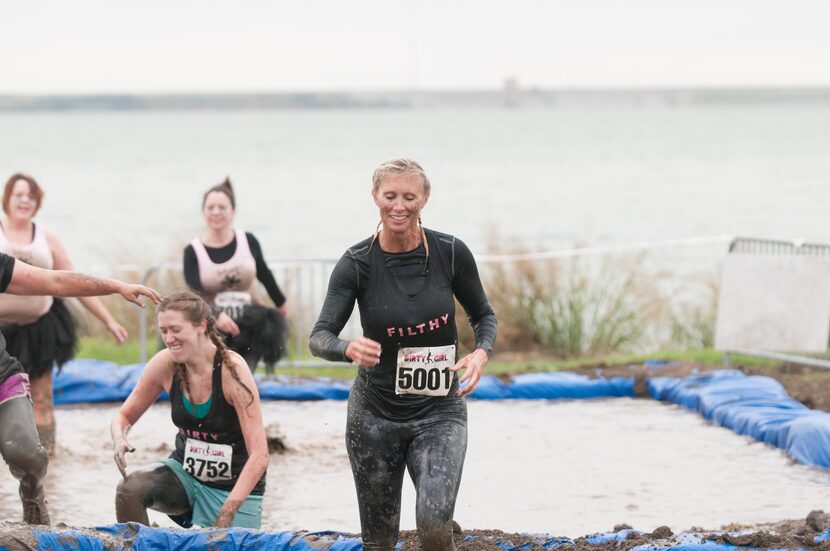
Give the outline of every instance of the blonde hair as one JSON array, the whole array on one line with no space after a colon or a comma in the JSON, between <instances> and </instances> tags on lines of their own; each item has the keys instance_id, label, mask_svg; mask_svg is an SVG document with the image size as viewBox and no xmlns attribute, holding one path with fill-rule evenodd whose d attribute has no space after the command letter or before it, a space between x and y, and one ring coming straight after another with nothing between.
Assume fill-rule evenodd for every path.
<instances>
[{"instance_id":1,"label":"blonde hair","mask_svg":"<svg viewBox=\"0 0 830 551\"><path fill-rule=\"evenodd\" d=\"M431 186L429 180L420 164L412 159L402 157L388 160L384 162L374 171L372 179L372 194L377 193L383 178L391 174L412 174L416 175L421 179L424 196L429 197ZM428 271L429 250L429 246L420 215L418 216L418 224L425 249L425 256L424 271ZM366 253L370 252L376 240L378 239L382 222L380 222L377 227Z\"/></svg>"},{"instance_id":2,"label":"blonde hair","mask_svg":"<svg viewBox=\"0 0 830 551\"><path fill-rule=\"evenodd\" d=\"M158 306L158 312L171 311L177 311L182 313L186 320L196 325L207 322L207 335L218 350L224 367L229 371L234 380L240 384L249 394L253 404L254 394L241 380L231 357L229 351L215 325L216 321L207 303L198 295L191 291L180 291L164 297ZM186 392L190 394L189 384L186 367L183 363L173 362L174 373L179 379Z\"/></svg>"},{"instance_id":3,"label":"blonde hair","mask_svg":"<svg viewBox=\"0 0 830 551\"><path fill-rule=\"evenodd\" d=\"M420 164L413 160L408 158L395 158L382 163L374 172L372 179L372 192L375 193L378 191L380 184L384 177L391 174L415 174L421 178L424 193L427 197L430 192L430 182Z\"/></svg>"}]
</instances>

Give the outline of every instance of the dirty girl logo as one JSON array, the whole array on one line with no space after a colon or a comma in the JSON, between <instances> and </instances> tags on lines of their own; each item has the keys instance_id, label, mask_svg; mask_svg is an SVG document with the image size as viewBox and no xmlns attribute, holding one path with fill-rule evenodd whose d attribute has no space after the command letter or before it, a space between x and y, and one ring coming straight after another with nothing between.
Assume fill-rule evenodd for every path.
<instances>
[{"instance_id":1,"label":"dirty girl logo","mask_svg":"<svg viewBox=\"0 0 830 551\"><path fill-rule=\"evenodd\" d=\"M431 396L446 396L450 391L453 380L453 373L449 370L455 364L455 345L447 345L446 346L418 347L401 348L398 353L396 385L396 395L417 394Z\"/></svg>"}]
</instances>

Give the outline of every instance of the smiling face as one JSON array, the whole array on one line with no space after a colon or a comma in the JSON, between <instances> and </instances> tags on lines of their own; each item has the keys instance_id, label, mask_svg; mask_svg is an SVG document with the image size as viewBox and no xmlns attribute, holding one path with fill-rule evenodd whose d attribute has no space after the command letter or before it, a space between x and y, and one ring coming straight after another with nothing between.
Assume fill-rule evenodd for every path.
<instances>
[{"instance_id":1,"label":"smiling face","mask_svg":"<svg viewBox=\"0 0 830 551\"><path fill-rule=\"evenodd\" d=\"M215 231L222 231L231 226L235 213L232 203L228 195L220 191L211 191L205 198L203 206L203 217L210 228Z\"/></svg>"},{"instance_id":2,"label":"smiling face","mask_svg":"<svg viewBox=\"0 0 830 551\"><path fill-rule=\"evenodd\" d=\"M197 358L201 345L207 337L207 323L204 321L199 324L195 324L188 320L182 311L168 309L158 313L158 327L162 340L170 352L173 360L178 363L185 363L193 358Z\"/></svg>"},{"instance_id":3,"label":"smiling face","mask_svg":"<svg viewBox=\"0 0 830 551\"><path fill-rule=\"evenodd\" d=\"M420 174L408 172L397 174L389 174L384 176L377 188L373 193L373 198L379 209L384 230L396 235L404 235L418 232L418 221L420 213L429 198Z\"/></svg>"},{"instance_id":4,"label":"smiling face","mask_svg":"<svg viewBox=\"0 0 830 551\"><path fill-rule=\"evenodd\" d=\"M40 203L37 195L29 182L19 178L13 185L11 189L5 211L8 216L13 219L27 221L31 220L39 209Z\"/></svg>"}]
</instances>

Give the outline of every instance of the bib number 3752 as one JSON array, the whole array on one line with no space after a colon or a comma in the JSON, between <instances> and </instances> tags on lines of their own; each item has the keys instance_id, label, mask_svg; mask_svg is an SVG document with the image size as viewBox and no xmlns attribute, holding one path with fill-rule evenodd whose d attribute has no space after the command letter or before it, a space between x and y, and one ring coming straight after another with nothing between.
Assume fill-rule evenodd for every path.
<instances>
[{"instance_id":1,"label":"bib number 3752","mask_svg":"<svg viewBox=\"0 0 830 551\"><path fill-rule=\"evenodd\" d=\"M455 364L455 345L446 346L407 348L401 348L398 352L396 386L396 395L415 394L433 396L445 396L449 393L453 379L453 373L449 368Z\"/></svg>"},{"instance_id":2,"label":"bib number 3752","mask_svg":"<svg viewBox=\"0 0 830 551\"><path fill-rule=\"evenodd\" d=\"M204 482L232 479L231 467L233 450L232 446L224 444L209 443L194 439L188 438L186 442L183 467L190 475Z\"/></svg>"}]
</instances>

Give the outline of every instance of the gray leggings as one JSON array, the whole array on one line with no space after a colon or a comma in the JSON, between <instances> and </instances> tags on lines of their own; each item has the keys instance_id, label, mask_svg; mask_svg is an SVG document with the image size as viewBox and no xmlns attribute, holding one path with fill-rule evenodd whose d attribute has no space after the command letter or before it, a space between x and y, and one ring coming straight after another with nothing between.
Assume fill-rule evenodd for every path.
<instances>
[{"instance_id":1,"label":"gray leggings","mask_svg":"<svg viewBox=\"0 0 830 551\"><path fill-rule=\"evenodd\" d=\"M37 524L48 524L49 520L43 493L43 480L46 474L48 463L48 454L41 444L35 423L32 403L28 396L24 396L11 399L0 405L0 453L8 465L12 475L19 481L19 492L24 508L24 521Z\"/></svg>"},{"instance_id":2,"label":"gray leggings","mask_svg":"<svg viewBox=\"0 0 830 551\"><path fill-rule=\"evenodd\" d=\"M134 471L119 483L116 492L116 515L118 523L129 522L138 522L145 525L149 524L147 512L148 508L170 515L177 521L181 523L176 517L188 517L191 511L186 491L178 477L172 469L162 463L153 463L145 468Z\"/></svg>"},{"instance_id":3,"label":"gray leggings","mask_svg":"<svg viewBox=\"0 0 830 551\"><path fill-rule=\"evenodd\" d=\"M452 538L452 519L461 477L467 442L467 419L466 404L463 399L453 397L441 400L425 417L409 421L392 421L376 415L369 408L357 381L350 392L346 432L346 445L351 464L358 500L364 550L393 550L397 541L399 529L401 497L404 469L408 470L417 492L416 509L416 523L422 550L455 550Z\"/></svg>"}]
</instances>

